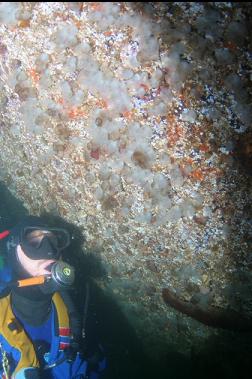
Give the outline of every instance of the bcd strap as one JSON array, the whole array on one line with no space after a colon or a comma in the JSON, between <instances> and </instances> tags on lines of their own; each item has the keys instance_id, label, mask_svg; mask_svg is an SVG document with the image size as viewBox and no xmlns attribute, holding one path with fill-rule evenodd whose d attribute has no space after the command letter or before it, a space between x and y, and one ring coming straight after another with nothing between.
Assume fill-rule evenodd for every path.
<instances>
[{"instance_id":1,"label":"bcd strap","mask_svg":"<svg viewBox=\"0 0 252 379\"><path fill-rule=\"evenodd\" d=\"M69 319L67 309L63 300L59 293L56 292L53 296L53 301L57 310L58 319L59 331L60 343L59 348L60 350L64 350L70 346L71 337L71 333Z\"/></svg>"}]
</instances>

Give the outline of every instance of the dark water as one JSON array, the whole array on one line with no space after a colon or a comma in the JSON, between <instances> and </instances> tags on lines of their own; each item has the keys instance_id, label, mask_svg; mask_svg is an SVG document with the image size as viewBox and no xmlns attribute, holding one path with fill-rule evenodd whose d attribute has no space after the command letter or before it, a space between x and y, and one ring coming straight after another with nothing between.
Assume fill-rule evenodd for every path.
<instances>
[{"instance_id":1,"label":"dark water","mask_svg":"<svg viewBox=\"0 0 252 379\"><path fill-rule=\"evenodd\" d=\"M105 294L94 282L94 278L102 278L105 274L102 262L98 259L98 255L88 251L83 251L81 247L86 238L77 227L66 222L60 218L47 214L43 214L49 225L66 226L74 237L70 248L63 258L73 264L77 269L76 289L71 293L80 311L83 312L86 283L90 284L90 298L87 322L87 333L92 336L91 340L95 344L98 340L104 346L108 360L108 367L104 379L148 379L163 378L167 379L198 378L210 379L214 378L243 379L252 377L252 333L238 334L222 331L219 336L209 339L201 352L192 351L190 359L183 355L167 347L167 352L159 362L152 360L144 355L142 343L114 300ZM28 214L22 203L13 196L4 185L0 182L0 232L15 225L23 216Z\"/></svg>"}]
</instances>

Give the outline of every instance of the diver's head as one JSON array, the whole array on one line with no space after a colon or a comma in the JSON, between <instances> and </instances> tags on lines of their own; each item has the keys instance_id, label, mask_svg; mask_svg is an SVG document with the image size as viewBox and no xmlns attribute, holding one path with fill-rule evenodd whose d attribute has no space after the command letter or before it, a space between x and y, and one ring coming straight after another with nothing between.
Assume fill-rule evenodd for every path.
<instances>
[{"instance_id":1,"label":"diver's head","mask_svg":"<svg viewBox=\"0 0 252 379\"><path fill-rule=\"evenodd\" d=\"M52 273L52 267L57 268L57 273L59 272L62 265L56 265L61 256L61 252L69 245L70 241L69 233L65 229L57 228L50 228L38 217L32 216L28 216L19 223L11 232L7 242L8 256L9 263L13 272L13 279L16 280L25 279L42 275L50 276ZM47 280L45 284L38 286L43 293L51 293L56 291L60 287L64 286L63 280L60 282ZM65 271L66 273L70 270L73 277L73 268L68 265L69 270L67 268L67 264L65 264ZM54 278L61 277L61 274L56 274ZM69 283L68 278L66 278L66 288ZM27 288L25 291L29 292ZM64 279L64 274L62 278Z\"/></svg>"}]
</instances>

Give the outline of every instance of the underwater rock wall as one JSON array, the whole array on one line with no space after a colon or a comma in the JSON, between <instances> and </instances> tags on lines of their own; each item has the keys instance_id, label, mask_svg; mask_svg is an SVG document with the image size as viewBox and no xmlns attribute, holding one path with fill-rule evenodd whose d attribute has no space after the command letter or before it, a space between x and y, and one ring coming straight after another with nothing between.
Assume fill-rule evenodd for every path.
<instances>
[{"instance_id":1,"label":"underwater rock wall","mask_svg":"<svg viewBox=\"0 0 252 379\"><path fill-rule=\"evenodd\" d=\"M82 228L86 240L85 249L100 255L108 276L99 285L115 298L145 344L147 353L159 355L171 346L187 354L193 345L198 346L217 331L167 307L162 297L162 290L168 288L179 298L205 310L212 307L228 308L252 317L251 192L251 52L249 3L151 3L9 2L0 4L0 103L1 115L0 138L0 178L34 215L46 211L58 215Z\"/></svg>"}]
</instances>

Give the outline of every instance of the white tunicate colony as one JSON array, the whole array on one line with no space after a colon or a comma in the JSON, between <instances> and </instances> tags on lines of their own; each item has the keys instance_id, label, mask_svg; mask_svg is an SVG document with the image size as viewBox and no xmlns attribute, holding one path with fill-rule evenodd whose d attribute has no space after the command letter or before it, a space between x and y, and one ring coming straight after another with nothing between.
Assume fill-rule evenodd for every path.
<instances>
[{"instance_id":1,"label":"white tunicate colony","mask_svg":"<svg viewBox=\"0 0 252 379\"><path fill-rule=\"evenodd\" d=\"M1 2L0 5L0 22L9 25L13 25L17 23L17 17L19 10L19 3L17 2Z\"/></svg>"},{"instance_id":2,"label":"white tunicate colony","mask_svg":"<svg viewBox=\"0 0 252 379\"><path fill-rule=\"evenodd\" d=\"M183 218L184 217L186 217L192 219L195 214L195 209L190 200L191 199L186 199L182 204L181 209Z\"/></svg>"},{"instance_id":3,"label":"white tunicate colony","mask_svg":"<svg viewBox=\"0 0 252 379\"><path fill-rule=\"evenodd\" d=\"M36 93L27 91L34 85L31 78L23 68L19 67L9 75L9 85L13 88L18 85L21 104L20 111L29 133L42 134L45 122L39 122L44 108L52 115L66 114L71 107L82 107L90 95L102 100L99 106L94 108L87 121L87 132L91 142L93 163L98 161L100 154L105 154L99 170L99 178L101 182L94 192L96 199L101 201L113 191L118 190L122 179L128 184L140 187L150 198L145 211L135 218L138 222L153 223L152 212L155 208L157 212L157 226L167 222L175 222L182 217L191 217L194 211L193 204L184 202L181 207L173 204L172 190L179 191L185 181L178 165L172 163L166 154L159 156L159 161L165 168L166 174L153 172L153 168L158 156L152 144L160 126L155 127L154 118L165 117L172 104L174 97L173 90L179 91L191 70L191 64L181 58L186 49L181 39L181 33L177 30L169 29L173 43L167 53L159 55L159 38L160 26L133 13L122 13L119 18L120 5L109 3L101 3L90 10L90 22L95 24L96 30L107 31L111 25L120 28L130 27L132 36L130 43L125 43L120 50L120 56L123 64L113 71L99 62L88 37L80 36L78 28L72 20L61 21L49 38L48 46L56 53L56 57L48 50L40 52L35 61L35 67L38 74L38 85L41 91L49 91L53 82L62 101L60 102L49 96L43 96L39 99L34 97ZM148 110L149 121L145 124L134 121L118 119L125 113L131 112L135 106L133 99L142 99L150 90L158 89L158 95L153 100ZM15 23L19 8L18 2L8 6L1 4L0 9L9 23ZM88 139L69 135L68 142L79 150L88 148ZM181 121L192 123L196 120L196 112L191 109L185 109L180 116ZM55 59L59 62L56 66L61 72L61 78L56 82L51 70L51 64ZM150 73L148 69L139 71L139 66L155 60L159 64ZM124 205L122 214L128 214L129 206ZM18 133L17 127L12 127L13 135ZM190 174L190 166L184 168L184 172ZM162 81L167 82L167 86L161 85ZM151 127L149 120L153 120Z\"/></svg>"},{"instance_id":4,"label":"white tunicate colony","mask_svg":"<svg viewBox=\"0 0 252 379\"><path fill-rule=\"evenodd\" d=\"M185 109L182 113L180 117L182 121L184 121L192 123L195 121L196 117L196 112L193 110Z\"/></svg>"},{"instance_id":5,"label":"white tunicate colony","mask_svg":"<svg viewBox=\"0 0 252 379\"><path fill-rule=\"evenodd\" d=\"M77 39L78 29L74 24L65 23L57 30L54 37L54 41L56 45L55 48L60 49L72 46L76 44L77 43Z\"/></svg>"},{"instance_id":6,"label":"white tunicate colony","mask_svg":"<svg viewBox=\"0 0 252 379\"><path fill-rule=\"evenodd\" d=\"M227 64L231 64L233 61L233 56L227 48L220 48L215 50L215 55L218 63L222 65Z\"/></svg>"},{"instance_id":7,"label":"white tunicate colony","mask_svg":"<svg viewBox=\"0 0 252 379\"><path fill-rule=\"evenodd\" d=\"M21 112L23 116L23 120L26 127L31 131L33 130L39 132L37 131L42 130L36 127L36 120L39 115L42 114L42 110L38 105L38 104L37 100L33 99L30 99L23 103L23 104L20 109Z\"/></svg>"},{"instance_id":8,"label":"white tunicate colony","mask_svg":"<svg viewBox=\"0 0 252 379\"><path fill-rule=\"evenodd\" d=\"M76 29L73 25L68 25L67 33L60 27L54 37L54 41L61 39L60 45L72 46L73 56L66 59L63 68L64 72L78 71L77 78L80 90L74 93L68 82L63 80L60 84L63 99L73 105L81 105L86 90L104 99L109 107L112 118L132 109L131 95L143 96L147 88L157 88L163 77L163 72L158 67L151 76L145 71L135 73L129 68L119 68L117 72L120 76L119 80L110 73L103 71L93 56L89 43L85 41L78 43ZM124 129L123 124L118 126L117 121L109 122L99 110L95 110L90 123L89 132L94 148L98 147L104 150L108 154L113 156L113 163L105 162L100 172L100 178L109 180L110 173L109 167L120 170L122 176L124 164L130 165L130 177L123 177L127 182L142 187L151 194L153 201L153 206L159 206L163 213L164 220L170 220L172 214L177 220L183 214L175 208L167 214L166 210L171 209L172 199L167 195L168 187L168 180L161 173L152 179L151 167L156 158L156 154L152 148L150 142L154 131L148 126L144 126L137 123L129 123L127 129L123 132L124 138L123 143L127 143L127 149L119 153L119 147L121 139L121 133ZM139 39L139 45L136 51L141 52L141 59L145 60L152 59L157 59L158 47L158 40L152 35L154 27L149 25L144 26L133 17L121 17L120 22L134 26L136 40ZM190 70L190 64L180 61L180 54L184 52L184 47L180 42L173 46L168 56L162 58L162 65L169 69L169 81L174 89L179 89L183 81ZM172 103L173 96L170 88L163 87L160 92L160 100L149 109L149 114L153 116L166 116L168 105ZM171 187L178 190L183 184L184 180L179 167L173 166L169 173ZM193 110L188 110L180 116L183 121L194 122L196 115ZM98 188L94 194L99 201L104 197L104 190ZM115 186L119 181L118 176L111 176L110 185ZM139 222L143 219L145 223L151 220L150 216L137 217ZM102 30L107 26L107 21L102 21L100 26ZM96 22L100 15L94 11L93 15ZM111 8L104 4L105 13ZM146 44L146 35L151 42ZM100 118L99 125L95 120ZM109 172L109 176L106 178L106 172ZM109 16L114 17L113 11ZM165 162L169 162L166 157Z\"/></svg>"},{"instance_id":9,"label":"white tunicate colony","mask_svg":"<svg viewBox=\"0 0 252 379\"><path fill-rule=\"evenodd\" d=\"M73 95L72 90L68 82L64 81L60 83L60 87L62 92L63 98L65 100L70 101Z\"/></svg>"},{"instance_id":10,"label":"white tunicate colony","mask_svg":"<svg viewBox=\"0 0 252 379\"><path fill-rule=\"evenodd\" d=\"M97 200L102 200L104 196L104 193L101 187L97 187L94 194Z\"/></svg>"},{"instance_id":11,"label":"white tunicate colony","mask_svg":"<svg viewBox=\"0 0 252 379\"><path fill-rule=\"evenodd\" d=\"M180 167L174 166L175 167L171 169L169 173L170 175L170 179L172 187L177 188L177 189L181 187L183 185L184 181L184 179L179 168Z\"/></svg>"}]
</instances>

